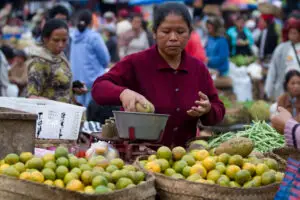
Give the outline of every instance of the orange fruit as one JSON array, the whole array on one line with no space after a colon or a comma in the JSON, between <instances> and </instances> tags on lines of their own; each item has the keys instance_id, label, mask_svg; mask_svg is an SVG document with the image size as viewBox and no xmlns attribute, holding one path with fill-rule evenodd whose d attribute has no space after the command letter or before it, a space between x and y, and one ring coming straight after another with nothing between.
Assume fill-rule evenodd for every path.
<instances>
[{"instance_id":1,"label":"orange fruit","mask_svg":"<svg viewBox=\"0 0 300 200\"><path fill-rule=\"evenodd\" d=\"M179 146L172 149L172 155L174 160L179 160L186 154L186 150L182 147Z\"/></svg>"},{"instance_id":2,"label":"orange fruit","mask_svg":"<svg viewBox=\"0 0 300 200\"><path fill-rule=\"evenodd\" d=\"M145 166L145 169L151 172L153 172L160 173L161 171L160 165L155 161L150 161L152 162L148 162Z\"/></svg>"},{"instance_id":3,"label":"orange fruit","mask_svg":"<svg viewBox=\"0 0 300 200\"><path fill-rule=\"evenodd\" d=\"M229 165L226 170L226 174L229 178L234 179L237 172L239 172L241 170L239 166L235 165Z\"/></svg>"},{"instance_id":4,"label":"orange fruit","mask_svg":"<svg viewBox=\"0 0 300 200\"><path fill-rule=\"evenodd\" d=\"M73 180L72 180L67 184L66 189L74 191L82 191L84 190L84 186L81 181L80 181L76 179L75 179Z\"/></svg>"},{"instance_id":5,"label":"orange fruit","mask_svg":"<svg viewBox=\"0 0 300 200\"><path fill-rule=\"evenodd\" d=\"M202 165L207 169L205 170L209 170L207 171L214 169L216 165L216 162L214 158L212 157L208 157L206 158L202 161Z\"/></svg>"},{"instance_id":6,"label":"orange fruit","mask_svg":"<svg viewBox=\"0 0 300 200\"><path fill-rule=\"evenodd\" d=\"M157 158L161 158L163 159L170 160L172 157L172 151L167 147L165 146L160 147L157 151Z\"/></svg>"},{"instance_id":7,"label":"orange fruit","mask_svg":"<svg viewBox=\"0 0 300 200\"><path fill-rule=\"evenodd\" d=\"M192 175L197 173L198 174L203 178L205 178L207 174L207 170L201 165L199 164L195 164L195 165L191 167L190 172L191 176Z\"/></svg>"}]
</instances>

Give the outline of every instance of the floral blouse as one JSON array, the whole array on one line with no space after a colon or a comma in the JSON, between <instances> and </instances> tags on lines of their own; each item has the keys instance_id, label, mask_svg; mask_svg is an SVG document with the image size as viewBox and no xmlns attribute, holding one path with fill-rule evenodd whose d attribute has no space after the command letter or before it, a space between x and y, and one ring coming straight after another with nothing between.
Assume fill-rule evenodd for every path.
<instances>
[{"instance_id":1,"label":"floral blouse","mask_svg":"<svg viewBox=\"0 0 300 200\"><path fill-rule=\"evenodd\" d=\"M27 64L29 70L28 75L27 96L31 96L31 95L43 97L53 100L68 103L72 103L72 73L68 62L63 54L59 55L54 55L50 53L47 49L41 47L40 51L36 51L31 52L31 58Z\"/></svg>"}]
</instances>

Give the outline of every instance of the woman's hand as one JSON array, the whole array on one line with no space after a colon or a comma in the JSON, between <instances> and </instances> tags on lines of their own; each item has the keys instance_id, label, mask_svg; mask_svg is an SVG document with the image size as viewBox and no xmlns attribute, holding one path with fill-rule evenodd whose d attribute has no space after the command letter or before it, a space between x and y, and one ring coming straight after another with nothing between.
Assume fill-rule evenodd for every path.
<instances>
[{"instance_id":1,"label":"woman's hand","mask_svg":"<svg viewBox=\"0 0 300 200\"><path fill-rule=\"evenodd\" d=\"M271 121L273 128L275 128L278 132L283 133L284 133L285 123L286 125L287 121L291 119L292 117L291 113L282 107L278 107L278 114L274 115L271 119Z\"/></svg>"},{"instance_id":2,"label":"woman's hand","mask_svg":"<svg viewBox=\"0 0 300 200\"><path fill-rule=\"evenodd\" d=\"M248 40L246 40L238 39L237 44L239 46L244 46L248 45Z\"/></svg>"},{"instance_id":3,"label":"woman's hand","mask_svg":"<svg viewBox=\"0 0 300 200\"><path fill-rule=\"evenodd\" d=\"M82 95L87 93L88 91L87 87L86 87L85 83L82 83L83 86L79 88L75 87L75 89L73 86L73 92L77 95Z\"/></svg>"},{"instance_id":4,"label":"woman's hand","mask_svg":"<svg viewBox=\"0 0 300 200\"><path fill-rule=\"evenodd\" d=\"M187 114L193 117L200 117L204 115L210 111L211 109L211 104L208 97L204 93L200 92L199 92L200 101L195 101L196 105L199 105L196 107L197 106L193 106L189 111L188 109Z\"/></svg>"},{"instance_id":5,"label":"woman's hand","mask_svg":"<svg viewBox=\"0 0 300 200\"><path fill-rule=\"evenodd\" d=\"M125 110L125 111L136 112L136 103L140 103L141 105L145 105L148 101L145 97L138 93L129 89L125 89L120 95L120 99L122 103L122 105Z\"/></svg>"}]
</instances>

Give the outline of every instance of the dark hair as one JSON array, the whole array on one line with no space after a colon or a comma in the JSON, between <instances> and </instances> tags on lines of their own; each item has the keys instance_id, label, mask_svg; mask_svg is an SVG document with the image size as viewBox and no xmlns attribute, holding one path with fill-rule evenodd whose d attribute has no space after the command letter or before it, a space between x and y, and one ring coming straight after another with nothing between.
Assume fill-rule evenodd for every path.
<instances>
[{"instance_id":1,"label":"dark hair","mask_svg":"<svg viewBox=\"0 0 300 200\"><path fill-rule=\"evenodd\" d=\"M175 14L181 16L183 19L187 24L190 31L192 31L192 19L190 14L186 6L183 4L171 2L167 2L169 3L164 3L160 5L155 8L154 16L153 32L156 32L159 26L165 19L169 14Z\"/></svg>"},{"instance_id":2,"label":"dark hair","mask_svg":"<svg viewBox=\"0 0 300 200\"><path fill-rule=\"evenodd\" d=\"M78 20L77 27L79 31L80 32L86 31L84 30L91 24L92 20L92 13L88 10L82 10L79 14Z\"/></svg>"},{"instance_id":3,"label":"dark hair","mask_svg":"<svg viewBox=\"0 0 300 200\"><path fill-rule=\"evenodd\" d=\"M130 17L131 22L133 19L137 17L141 19L143 22L143 15L139 13L132 13Z\"/></svg>"},{"instance_id":4,"label":"dark hair","mask_svg":"<svg viewBox=\"0 0 300 200\"><path fill-rule=\"evenodd\" d=\"M296 70L292 70L290 71L286 74L285 79L283 86L285 91L287 91L287 87L290 80L292 78L295 76L299 76L300 78L300 72Z\"/></svg>"},{"instance_id":5,"label":"dark hair","mask_svg":"<svg viewBox=\"0 0 300 200\"><path fill-rule=\"evenodd\" d=\"M57 19L49 19L51 20L47 21L43 28L41 35L42 39L42 43L44 38L49 38L54 30L62 28L66 29L68 32L68 25L63 20Z\"/></svg>"},{"instance_id":6,"label":"dark hair","mask_svg":"<svg viewBox=\"0 0 300 200\"><path fill-rule=\"evenodd\" d=\"M211 24L214 28L216 36L224 36L225 32L224 23L222 19L223 18L221 18L217 16L212 16L208 17L206 24L207 22L207 24Z\"/></svg>"},{"instance_id":7,"label":"dark hair","mask_svg":"<svg viewBox=\"0 0 300 200\"><path fill-rule=\"evenodd\" d=\"M236 18L236 21L241 20L246 21L246 16L242 15L238 15Z\"/></svg>"},{"instance_id":8,"label":"dark hair","mask_svg":"<svg viewBox=\"0 0 300 200\"><path fill-rule=\"evenodd\" d=\"M26 55L25 51L17 49L15 50L14 51L15 57L20 57L24 58L25 61L27 58L27 53Z\"/></svg>"},{"instance_id":9,"label":"dark hair","mask_svg":"<svg viewBox=\"0 0 300 200\"><path fill-rule=\"evenodd\" d=\"M13 48L11 48L11 47L7 45L3 45L1 48L2 53L4 54L5 58L9 60L9 59L13 59L15 56Z\"/></svg>"},{"instance_id":10,"label":"dark hair","mask_svg":"<svg viewBox=\"0 0 300 200\"><path fill-rule=\"evenodd\" d=\"M297 23L299 26L300 17L300 13L299 11L295 11L293 12L289 15L287 20L285 21L282 31L282 38L284 42L289 40L288 36L289 30L290 30L292 26L297 26ZM293 22L291 26L291 20L291 19L295 19L293 20L292 21L294 21L294 24Z\"/></svg>"},{"instance_id":11,"label":"dark hair","mask_svg":"<svg viewBox=\"0 0 300 200\"><path fill-rule=\"evenodd\" d=\"M59 14L64 15L68 18L66 19L69 20L69 12L65 6L61 5L57 5L55 6L49 10L48 15L48 19L52 19L56 17L55 16Z\"/></svg>"}]
</instances>

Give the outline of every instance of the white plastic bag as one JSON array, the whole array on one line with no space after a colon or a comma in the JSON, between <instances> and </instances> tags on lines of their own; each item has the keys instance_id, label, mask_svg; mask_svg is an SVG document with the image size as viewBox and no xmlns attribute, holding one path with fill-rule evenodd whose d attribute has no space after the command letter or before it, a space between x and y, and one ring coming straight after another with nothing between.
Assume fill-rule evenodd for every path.
<instances>
[{"instance_id":1,"label":"white plastic bag","mask_svg":"<svg viewBox=\"0 0 300 200\"><path fill-rule=\"evenodd\" d=\"M251 77L253 79L259 80L262 80L263 77L262 72L262 68L260 64L256 63L254 63L250 64L247 68L248 75L249 73Z\"/></svg>"},{"instance_id":2,"label":"white plastic bag","mask_svg":"<svg viewBox=\"0 0 300 200\"><path fill-rule=\"evenodd\" d=\"M278 113L277 109L278 105L279 104L275 103L271 105L270 108L270 112L271 116L278 114Z\"/></svg>"},{"instance_id":3,"label":"white plastic bag","mask_svg":"<svg viewBox=\"0 0 300 200\"><path fill-rule=\"evenodd\" d=\"M232 79L233 83L233 90L237 98L237 101L242 101L240 102L248 101L252 101L252 85L251 80L247 72L247 68L243 66L238 68L235 64L231 63L230 64L230 71L229 75Z\"/></svg>"},{"instance_id":4,"label":"white plastic bag","mask_svg":"<svg viewBox=\"0 0 300 200\"><path fill-rule=\"evenodd\" d=\"M115 158L118 158L119 156L118 151L111 145L106 142L102 141L98 141L100 142L94 143L92 144L90 148L86 151L86 159L91 159L89 158L94 157L100 155L101 155L107 158L109 161Z\"/></svg>"}]
</instances>

